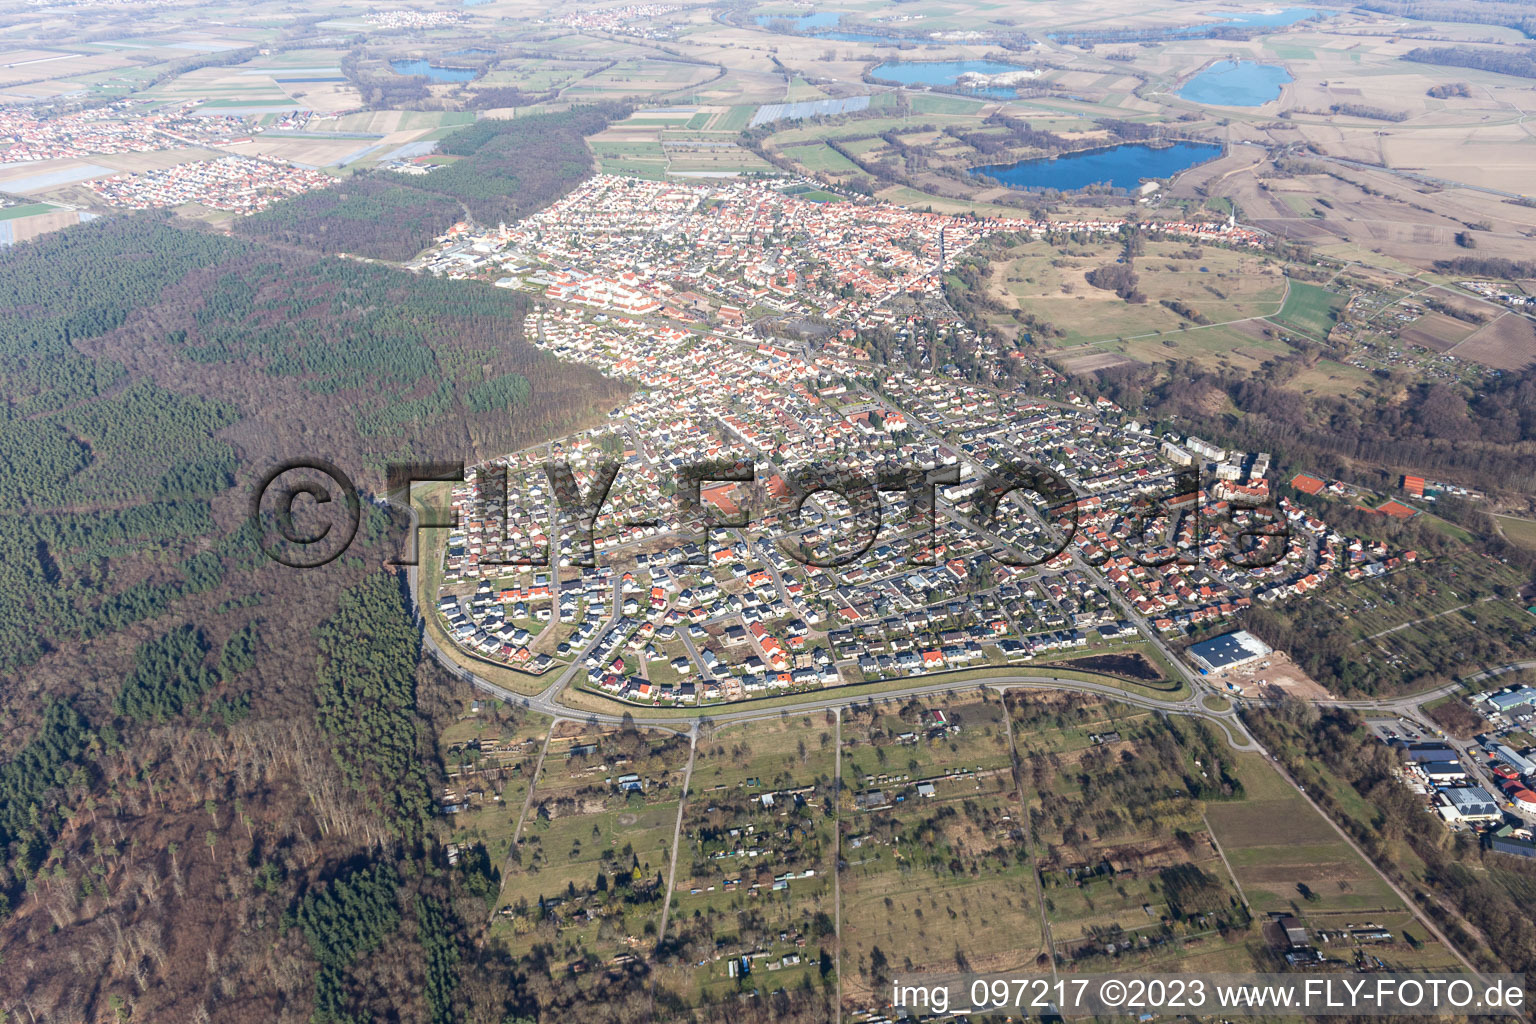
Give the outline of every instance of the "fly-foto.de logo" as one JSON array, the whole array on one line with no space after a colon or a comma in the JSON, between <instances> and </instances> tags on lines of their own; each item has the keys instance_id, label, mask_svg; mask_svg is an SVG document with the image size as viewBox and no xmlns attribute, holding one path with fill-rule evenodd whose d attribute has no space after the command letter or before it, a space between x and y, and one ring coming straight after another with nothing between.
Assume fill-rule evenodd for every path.
<instances>
[{"instance_id":1,"label":"fly-foto.de logo","mask_svg":"<svg viewBox=\"0 0 1536 1024\"><path fill-rule=\"evenodd\" d=\"M947 531L968 531L987 540L990 557L1008 566L1027 567L1075 557L1090 565L1102 563L1106 552L1083 535L1084 520L1103 517L1103 498L1081 495L1059 471L1023 460L982 467L917 465L869 470L808 466L784 475L773 472L774 493L750 500L763 478L751 460L716 460L680 465L653 506L656 516L619 523L688 535L697 541L697 562L706 563L715 531L763 528L785 556L818 569L835 569L860 561L892 527L923 538L908 559L913 565L933 565ZM1187 467L1124 499L1116 511L1118 545L1134 563L1147 569L1215 560L1242 570L1267 569L1286 557L1291 536L1288 521L1271 503L1231 494L1212 500L1199 469ZM361 492L347 474L327 461L315 459L286 462L265 474L253 490L249 513L270 558L297 569L329 564L347 550L358 530ZM623 466L610 458L578 473L565 460L544 461L541 475L572 544L560 565L595 566L595 536ZM508 509L519 502L505 467L483 466L473 471L475 497L492 535L507 536ZM413 483L468 481L464 462L393 463L387 468L386 500L409 509ZM399 545L394 565L418 564L417 533L422 529L458 529L459 514L412 509L412 526ZM483 554L483 565L550 566L552 541L541 550ZM729 511L703 499L708 489L723 484L741 485ZM808 511L817 517L815 530L803 526Z\"/></svg>"}]
</instances>

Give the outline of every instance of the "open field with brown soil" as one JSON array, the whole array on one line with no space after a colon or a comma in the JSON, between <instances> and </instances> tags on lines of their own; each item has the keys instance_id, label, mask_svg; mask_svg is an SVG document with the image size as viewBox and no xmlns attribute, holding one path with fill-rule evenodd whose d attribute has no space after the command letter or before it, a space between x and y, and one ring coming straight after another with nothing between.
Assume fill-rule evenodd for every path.
<instances>
[{"instance_id":1,"label":"open field with brown soil","mask_svg":"<svg viewBox=\"0 0 1536 1024\"><path fill-rule=\"evenodd\" d=\"M1420 346L1438 354L1448 352L1477 329L1475 326L1437 312L1429 312L1397 335L1400 341L1406 344Z\"/></svg>"},{"instance_id":2,"label":"open field with brown soil","mask_svg":"<svg viewBox=\"0 0 1536 1024\"><path fill-rule=\"evenodd\" d=\"M1490 324L1482 328L1448 351L1453 355L1499 369L1512 370L1521 369L1536 362L1536 325L1524 317L1511 313L1506 313Z\"/></svg>"}]
</instances>

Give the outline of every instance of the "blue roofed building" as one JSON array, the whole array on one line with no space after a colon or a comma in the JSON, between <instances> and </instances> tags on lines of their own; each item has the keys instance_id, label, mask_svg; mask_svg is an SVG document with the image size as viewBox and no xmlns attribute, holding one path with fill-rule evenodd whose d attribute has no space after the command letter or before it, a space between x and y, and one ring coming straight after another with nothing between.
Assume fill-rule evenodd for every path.
<instances>
[{"instance_id":1,"label":"blue roofed building","mask_svg":"<svg viewBox=\"0 0 1536 1024\"><path fill-rule=\"evenodd\" d=\"M1219 671L1247 664L1272 654L1272 649L1247 631L1237 631L1195 644L1188 649L1188 653L1198 667L1207 671Z\"/></svg>"}]
</instances>

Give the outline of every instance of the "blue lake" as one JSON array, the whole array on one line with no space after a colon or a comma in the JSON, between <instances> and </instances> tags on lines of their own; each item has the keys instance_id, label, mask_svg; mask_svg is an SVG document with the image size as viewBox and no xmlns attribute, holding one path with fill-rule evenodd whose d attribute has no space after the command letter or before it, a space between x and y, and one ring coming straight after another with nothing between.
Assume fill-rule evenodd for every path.
<instances>
[{"instance_id":1,"label":"blue lake","mask_svg":"<svg viewBox=\"0 0 1536 1024\"><path fill-rule=\"evenodd\" d=\"M887 81L899 81L905 86L951 86L963 75L999 75L1014 71L1029 71L1018 64L1006 64L999 60L888 60L869 74ZM990 86L980 89L970 89L976 95L997 95L1002 98L1016 95L1013 89L1006 86Z\"/></svg>"},{"instance_id":2,"label":"blue lake","mask_svg":"<svg viewBox=\"0 0 1536 1024\"><path fill-rule=\"evenodd\" d=\"M821 11L798 16L790 15L759 15L754 19L759 26L768 27L771 23L779 21L787 22L797 31L808 31L813 29L834 26L840 22L842 13L833 11Z\"/></svg>"},{"instance_id":3,"label":"blue lake","mask_svg":"<svg viewBox=\"0 0 1536 1024\"><path fill-rule=\"evenodd\" d=\"M1318 14L1330 15L1333 13L1312 8L1298 7L1255 12L1246 12L1238 14L1226 14L1227 20L1221 23L1218 27L1282 27L1292 25ZM1212 12L1206 12L1218 17L1223 15Z\"/></svg>"},{"instance_id":4,"label":"blue lake","mask_svg":"<svg viewBox=\"0 0 1536 1024\"><path fill-rule=\"evenodd\" d=\"M838 41L866 42L881 45L915 44L920 45L944 45L939 42L927 39L830 30L841 22L842 13L833 11L820 11L796 17L787 15L758 15L754 19L759 26L770 27L776 22L787 22L793 30L819 38Z\"/></svg>"},{"instance_id":5,"label":"blue lake","mask_svg":"<svg viewBox=\"0 0 1536 1024\"><path fill-rule=\"evenodd\" d=\"M398 74L410 76L423 76L434 82L466 82L474 79L478 73L474 68L441 67L433 64L428 59L397 59L390 62L390 67Z\"/></svg>"},{"instance_id":6,"label":"blue lake","mask_svg":"<svg viewBox=\"0 0 1536 1024\"><path fill-rule=\"evenodd\" d=\"M1010 187L1022 189L1052 189L1070 191L1101 183L1127 190L1136 190L1142 178L1167 178L1183 170L1215 158L1221 154L1222 146L1211 143L1177 142L1169 146L1159 147L1138 143L1077 152L1056 157L1027 160L1011 164L989 165L970 169L972 175L992 177Z\"/></svg>"},{"instance_id":7,"label":"blue lake","mask_svg":"<svg viewBox=\"0 0 1536 1024\"><path fill-rule=\"evenodd\" d=\"M1279 97L1284 84L1294 80L1284 67L1245 61L1223 61L1215 63L1192 78L1177 94L1180 98L1203 104L1250 107L1260 106Z\"/></svg>"},{"instance_id":8,"label":"blue lake","mask_svg":"<svg viewBox=\"0 0 1536 1024\"><path fill-rule=\"evenodd\" d=\"M1333 17L1335 12L1307 7L1288 8L1249 12L1201 12L1208 16L1225 19L1220 21L1163 29L1161 35L1166 38L1204 38L1217 29L1276 28L1289 26L1315 16ZM1050 39L1066 38L1077 34L1072 32L1047 34Z\"/></svg>"}]
</instances>

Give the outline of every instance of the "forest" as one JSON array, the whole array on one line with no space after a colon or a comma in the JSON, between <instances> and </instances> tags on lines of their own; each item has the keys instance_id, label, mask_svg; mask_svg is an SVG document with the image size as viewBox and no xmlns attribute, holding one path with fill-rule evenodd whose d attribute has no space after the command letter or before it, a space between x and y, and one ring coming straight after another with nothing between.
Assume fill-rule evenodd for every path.
<instances>
[{"instance_id":1,"label":"forest","mask_svg":"<svg viewBox=\"0 0 1536 1024\"><path fill-rule=\"evenodd\" d=\"M1118 367L1098 374L1102 392L1129 408L1142 404L1158 415L1181 417L1193 431L1223 436L1246 450L1284 450L1299 460L1355 460L1392 472L1430 473L1477 488L1529 493L1536 489L1536 466L1519 446L1536 439L1536 370L1505 373L1475 390L1438 381L1405 381L1400 395L1390 402L1303 395L1286 384L1321 354L1315 350L1268 362L1262 375L1208 369L1193 362L1178 363L1164 376L1145 366ZM1205 413L1207 396L1221 392L1245 413L1240 419Z\"/></svg>"},{"instance_id":2,"label":"forest","mask_svg":"<svg viewBox=\"0 0 1536 1024\"><path fill-rule=\"evenodd\" d=\"M424 740L419 736L414 674L421 641L412 621L400 579L376 572L342 595L335 614L317 631L321 663L317 671L317 723L331 743L336 767L351 789L398 837L418 838L432 810L424 767Z\"/></svg>"},{"instance_id":3,"label":"forest","mask_svg":"<svg viewBox=\"0 0 1536 1024\"><path fill-rule=\"evenodd\" d=\"M445 677L421 664L401 581L376 569L395 554L402 526L369 503L353 552L322 570L296 572L265 559L248 524L248 485L281 459L321 456L343 467L367 491L381 488L385 461L436 456L470 461L578 427L624 394L619 384L541 355L522 336L527 300L483 284L440 280L208 231L152 213L104 218L0 251L0 505L12 525L0 541L0 713L7 749L0 759L0 990L65 1019L99 1019L120 1009L137 1020L271 1021L295 1012L374 1021L387 1008L436 1022L464 1019L460 907L486 899L469 874L448 871L426 829L438 767L419 739L449 692ZM282 918L309 892L370 863L398 873L397 923L379 945L315 981L320 952ZM507 977L469 973L497 1023L525 1004Z\"/></svg>"},{"instance_id":4,"label":"forest","mask_svg":"<svg viewBox=\"0 0 1536 1024\"><path fill-rule=\"evenodd\" d=\"M1398 17L1427 21L1454 22L1503 26L1517 29L1529 38L1536 38L1536 17L1526 5L1505 0L1367 0L1359 5L1362 9Z\"/></svg>"},{"instance_id":5,"label":"forest","mask_svg":"<svg viewBox=\"0 0 1536 1024\"><path fill-rule=\"evenodd\" d=\"M0 544L0 665L28 663L49 652L43 637L83 639L161 614L180 598L218 585L218 565L249 564L250 542L235 532L199 555L192 546L218 528L210 511L242 474L254 474L275 458L315 454L381 475L383 461L413 452L463 459L508 450L620 393L616 385L585 369L565 367L522 343L526 299L488 286L405 275L380 266L324 259L172 227L155 216L106 219L0 255L0 294L8 297L0 356L7 402L0 410L0 506L22 514ZM49 514L61 506L80 510L66 516Z\"/></svg>"},{"instance_id":6,"label":"forest","mask_svg":"<svg viewBox=\"0 0 1536 1024\"><path fill-rule=\"evenodd\" d=\"M1505 48L1490 49L1468 46L1417 47L1404 55L1406 60L1437 65L1469 68L1526 78L1536 78L1536 49L1528 47L1515 49ZM1525 19L1526 25L1536 25L1536 20Z\"/></svg>"},{"instance_id":7,"label":"forest","mask_svg":"<svg viewBox=\"0 0 1536 1024\"><path fill-rule=\"evenodd\" d=\"M584 138L627 114L627 108L601 105L555 114L477 121L447 135L438 145L439 152L461 158L422 177L374 170L333 189L318 190L277 205L238 224L240 234L327 252L344 252L400 262L416 255L451 224L467 216L484 225L514 220L549 205L593 172Z\"/></svg>"},{"instance_id":8,"label":"forest","mask_svg":"<svg viewBox=\"0 0 1536 1024\"><path fill-rule=\"evenodd\" d=\"M239 230L245 236L312 248L325 253L345 251L380 259L405 261L429 246L434 238L462 215L461 207L448 196L435 195L373 176L356 177L333 189L316 190L275 205L258 215L241 220Z\"/></svg>"}]
</instances>

